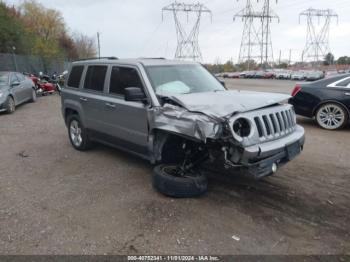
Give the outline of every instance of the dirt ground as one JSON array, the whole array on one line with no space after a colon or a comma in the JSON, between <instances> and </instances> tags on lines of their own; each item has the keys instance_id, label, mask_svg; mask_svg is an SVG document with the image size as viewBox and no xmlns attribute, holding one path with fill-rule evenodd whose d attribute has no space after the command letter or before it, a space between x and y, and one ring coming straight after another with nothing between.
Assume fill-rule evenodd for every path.
<instances>
[{"instance_id":1,"label":"dirt ground","mask_svg":"<svg viewBox=\"0 0 350 262\"><path fill-rule=\"evenodd\" d=\"M100 146L86 153L76 152L70 144L60 110L60 97L55 95L38 99L36 103L23 105L12 115L0 114L0 254L221 254L350 254L350 129L334 132L319 129L311 120L299 118L299 123L305 127L307 140L304 152L295 160L279 170L278 174L258 182L232 176L213 174L210 180L209 191L205 196L194 199L170 199L152 190L151 181L152 165L135 157L114 149ZM289 81L229 80L226 85L235 88L289 93L295 84Z\"/></svg>"}]
</instances>

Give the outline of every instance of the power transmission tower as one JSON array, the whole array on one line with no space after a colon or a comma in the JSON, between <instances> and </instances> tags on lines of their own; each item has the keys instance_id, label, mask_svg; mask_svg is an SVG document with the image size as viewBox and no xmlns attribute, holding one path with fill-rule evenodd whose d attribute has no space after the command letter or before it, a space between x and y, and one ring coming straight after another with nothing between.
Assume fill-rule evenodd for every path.
<instances>
[{"instance_id":1,"label":"power transmission tower","mask_svg":"<svg viewBox=\"0 0 350 262\"><path fill-rule=\"evenodd\" d=\"M310 8L300 13L299 18L299 24L302 16L306 16L307 24L307 31L306 44L303 51L302 56L302 61L309 61L317 63L323 60L325 56L330 50L329 43L329 39L330 25L332 18L336 18L338 23L338 16L333 10L329 9L316 9ZM315 24L315 20L316 18L319 26L322 19L323 23L320 30L317 30L317 26Z\"/></svg>"},{"instance_id":2,"label":"power transmission tower","mask_svg":"<svg viewBox=\"0 0 350 262\"><path fill-rule=\"evenodd\" d=\"M244 61L250 61L256 59L265 67L268 65L273 63L273 53L271 37L271 28L270 24L274 18L279 21L279 17L272 10L270 6L270 0L264 0L263 8L261 12L257 12L253 10L252 4L252 0L246 0L246 7L234 16L234 20L238 17L242 18L244 22L244 27L243 31L239 58L240 62ZM257 46L259 50L259 55L252 55L255 46ZM256 30L256 27L254 23L257 19L260 23L259 30Z\"/></svg>"},{"instance_id":3,"label":"power transmission tower","mask_svg":"<svg viewBox=\"0 0 350 262\"><path fill-rule=\"evenodd\" d=\"M208 13L212 18L212 12L206 7L202 4L199 3L195 4L191 4L179 3L175 1L175 2L167 6L162 9L162 19L164 12L172 12L174 17L177 37L177 47L175 55L175 58L180 59L193 60L198 61L202 60L202 55L200 50L198 37L199 33L201 18L203 13ZM188 23L189 19L189 14L194 12L195 16L195 20L194 24L189 32L186 32L183 21L181 21L180 14L186 14Z\"/></svg>"},{"instance_id":4,"label":"power transmission tower","mask_svg":"<svg viewBox=\"0 0 350 262\"><path fill-rule=\"evenodd\" d=\"M257 59L261 60L261 41L259 37L258 32L254 23L255 20L260 20L262 16L260 12L254 12L252 5L251 0L246 0L246 7L235 14L233 19L234 21L238 18L241 18L244 24L240 49L239 56L239 63L247 62L248 71L250 68L250 64L253 60Z\"/></svg>"},{"instance_id":5,"label":"power transmission tower","mask_svg":"<svg viewBox=\"0 0 350 262\"><path fill-rule=\"evenodd\" d=\"M262 8L261 33L261 64L265 66L266 67L267 65L272 64L274 60L273 56L273 52L271 36L271 27L270 25L273 19L276 19L279 23L279 17L271 8L270 0L264 0L263 9Z\"/></svg>"}]
</instances>

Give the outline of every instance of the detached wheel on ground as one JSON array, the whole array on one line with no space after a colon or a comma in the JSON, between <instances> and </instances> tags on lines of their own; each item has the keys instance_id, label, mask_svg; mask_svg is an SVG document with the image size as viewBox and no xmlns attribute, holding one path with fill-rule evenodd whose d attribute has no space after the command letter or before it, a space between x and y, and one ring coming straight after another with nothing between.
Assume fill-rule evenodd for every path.
<instances>
[{"instance_id":1,"label":"detached wheel on ground","mask_svg":"<svg viewBox=\"0 0 350 262\"><path fill-rule=\"evenodd\" d=\"M196 170L184 175L180 175L179 168L175 165L167 165L163 164L155 167L153 174L153 184L154 188L164 195L177 198L186 198L195 197L199 196L203 194L207 191L207 177Z\"/></svg>"},{"instance_id":2,"label":"detached wheel on ground","mask_svg":"<svg viewBox=\"0 0 350 262\"><path fill-rule=\"evenodd\" d=\"M78 115L71 115L67 117L68 132L69 138L72 145L75 149L81 151L85 151L91 148L91 142L88 137L86 130L82 124L80 119Z\"/></svg>"},{"instance_id":3,"label":"detached wheel on ground","mask_svg":"<svg viewBox=\"0 0 350 262\"><path fill-rule=\"evenodd\" d=\"M325 129L330 130L336 130L340 129L344 127L348 124L349 116L346 110L340 105L336 103L327 103L325 104L320 106L316 113L316 120L319 126Z\"/></svg>"},{"instance_id":4,"label":"detached wheel on ground","mask_svg":"<svg viewBox=\"0 0 350 262\"><path fill-rule=\"evenodd\" d=\"M9 114L11 114L15 112L15 102L14 100L10 95L7 99L5 106L6 112Z\"/></svg>"}]
</instances>

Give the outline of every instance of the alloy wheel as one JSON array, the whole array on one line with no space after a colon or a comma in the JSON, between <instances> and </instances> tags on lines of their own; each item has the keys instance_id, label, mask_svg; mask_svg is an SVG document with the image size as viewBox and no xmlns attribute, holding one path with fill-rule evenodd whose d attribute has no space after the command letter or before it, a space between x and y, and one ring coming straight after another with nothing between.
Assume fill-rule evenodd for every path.
<instances>
[{"instance_id":1,"label":"alloy wheel","mask_svg":"<svg viewBox=\"0 0 350 262\"><path fill-rule=\"evenodd\" d=\"M80 147L83 141L82 136L82 130L80 124L77 120L72 120L70 124L70 133L71 139L73 143L76 147Z\"/></svg>"},{"instance_id":2,"label":"alloy wheel","mask_svg":"<svg viewBox=\"0 0 350 262\"><path fill-rule=\"evenodd\" d=\"M323 128L330 130L333 130L341 128L344 124L346 117L346 113L343 108L336 104L328 104L321 106L321 107L318 111L316 116L318 124Z\"/></svg>"}]
</instances>

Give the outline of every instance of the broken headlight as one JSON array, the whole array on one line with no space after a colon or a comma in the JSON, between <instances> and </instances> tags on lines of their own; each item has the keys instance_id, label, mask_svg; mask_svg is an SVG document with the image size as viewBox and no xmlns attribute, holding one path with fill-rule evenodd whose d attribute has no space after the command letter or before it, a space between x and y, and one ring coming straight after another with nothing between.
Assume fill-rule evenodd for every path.
<instances>
[{"instance_id":1,"label":"broken headlight","mask_svg":"<svg viewBox=\"0 0 350 262\"><path fill-rule=\"evenodd\" d=\"M234 121L233 125L233 129L234 135L238 136L240 138L248 137L251 133L252 127L251 129L251 124L249 120L245 118L238 118L238 119Z\"/></svg>"}]
</instances>

